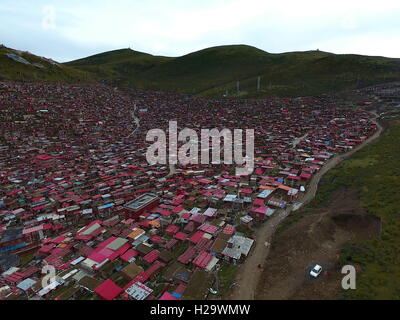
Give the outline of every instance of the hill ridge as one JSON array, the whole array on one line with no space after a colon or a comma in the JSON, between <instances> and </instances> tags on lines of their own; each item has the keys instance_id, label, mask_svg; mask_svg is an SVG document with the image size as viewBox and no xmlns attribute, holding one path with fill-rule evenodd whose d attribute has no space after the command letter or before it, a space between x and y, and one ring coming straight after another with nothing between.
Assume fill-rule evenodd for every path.
<instances>
[{"instance_id":1,"label":"hill ridge","mask_svg":"<svg viewBox=\"0 0 400 320\"><path fill-rule=\"evenodd\" d=\"M158 56L126 48L108 51L60 64L60 70L52 69L54 76L36 68L19 64L2 54L6 47L0 47L0 77L9 79L67 81L104 80L114 85L146 90L155 90L185 93L203 97L221 97L228 93L228 97L265 97L274 96L287 97L324 94L353 89L386 82L400 81L400 59L352 54L337 54L316 50L270 53L256 47L243 44L214 46L176 57ZM260 79L260 90L257 89L258 79ZM13 69L19 69L12 73Z\"/></svg>"}]
</instances>

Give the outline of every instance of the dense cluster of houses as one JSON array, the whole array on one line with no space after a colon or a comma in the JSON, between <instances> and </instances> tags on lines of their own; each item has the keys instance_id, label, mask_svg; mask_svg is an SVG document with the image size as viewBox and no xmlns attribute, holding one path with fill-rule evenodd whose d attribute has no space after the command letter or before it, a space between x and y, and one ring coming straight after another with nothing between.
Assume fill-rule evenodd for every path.
<instances>
[{"instance_id":1,"label":"dense cluster of houses","mask_svg":"<svg viewBox=\"0 0 400 320\"><path fill-rule=\"evenodd\" d=\"M256 240L251 236L254 229L276 212L301 198L314 174L337 153L343 153L359 144L377 129L363 110L339 108L329 96L313 98L248 100L208 100L179 94L118 89L96 84L79 85L13 82L0 82L0 298L59 299L151 299L168 300L204 298L214 281L215 272L227 265L240 263L250 254ZM170 120L176 120L180 128L255 129L255 170L250 176L235 176L234 166L220 164L178 165L171 175L168 166L147 164L145 155L149 142L145 141L146 131L156 128L166 129ZM54 281L44 281L48 274L43 272L43 266L53 266L55 271ZM140 127L132 134L136 126L131 116L136 103Z\"/></svg>"}]
</instances>

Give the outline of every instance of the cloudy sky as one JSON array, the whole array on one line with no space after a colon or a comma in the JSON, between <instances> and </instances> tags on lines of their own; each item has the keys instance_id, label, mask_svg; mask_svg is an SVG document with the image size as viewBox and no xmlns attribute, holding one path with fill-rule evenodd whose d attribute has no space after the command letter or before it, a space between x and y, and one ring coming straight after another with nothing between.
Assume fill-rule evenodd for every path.
<instances>
[{"instance_id":1,"label":"cloudy sky","mask_svg":"<svg viewBox=\"0 0 400 320\"><path fill-rule=\"evenodd\" d=\"M315 0L292 1L284 0L103 0L0 0L0 42L9 47L25 50L63 62L110 50L129 47L136 50L157 55L178 56L211 46L230 44L248 44L272 53L318 49L336 53L352 53L393 57L400 57L400 0L337 0L333 1Z\"/></svg>"}]
</instances>

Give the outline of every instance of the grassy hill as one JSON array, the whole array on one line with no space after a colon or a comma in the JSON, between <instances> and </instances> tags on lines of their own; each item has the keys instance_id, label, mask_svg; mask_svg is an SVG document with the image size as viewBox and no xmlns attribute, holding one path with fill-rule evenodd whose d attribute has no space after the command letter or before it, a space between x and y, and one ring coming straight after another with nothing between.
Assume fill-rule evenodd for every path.
<instances>
[{"instance_id":1,"label":"grassy hill","mask_svg":"<svg viewBox=\"0 0 400 320\"><path fill-rule=\"evenodd\" d=\"M65 63L65 65L71 67L95 74L98 78L105 79L112 79L126 82L127 80L132 81L133 84L139 86L140 82L137 78L146 71L165 61L166 61L172 58L151 56L152 55L127 49L121 49L98 54L85 58L73 61L74 62Z\"/></svg>"},{"instance_id":2,"label":"grassy hill","mask_svg":"<svg viewBox=\"0 0 400 320\"><path fill-rule=\"evenodd\" d=\"M141 89L183 92L205 97L221 97L227 92L229 97L301 96L335 92L380 83L400 80L400 59L354 55L340 55L319 51L293 52L278 54L272 54L251 46L241 45L234 45L209 48L179 57L154 56L146 53L125 49L110 51L62 64L27 53L0 46L0 78L33 81L37 80L78 82L105 79L117 85ZM24 59L29 63L15 61L5 54L11 54ZM257 92L257 82L260 76L260 90ZM236 91L238 80L240 90Z\"/></svg>"},{"instance_id":3,"label":"grassy hill","mask_svg":"<svg viewBox=\"0 0 400 320\"><path fill-rule=\"evenodd\" d=\"M357 188L362 205L370 213L382 219L382 230L380 235L374 239L359 243L348 243L342 250L339 263L343 265L354 264L361 265L362 271L357 277L357 289L343 292L344 297L348 299L400 299L400 251L398 250L400 243L400 205L398 191L400 187L400 179L398 171L398 164L400 160L400 150L398 146L400 135L400 115L391 120L386 131L379 142L375 142L363 149L354 156L326 174L321 181L315 204L322 206L332 193L339 188Z\"/></svg>"},{"instance_id":4,"label":"grassy hill","mask_svg":"<svg viewBox=\"0 0 400 320\"><path fill-rule=\"evenodd\" d=\"M104 53L66 63L65 65L95 74L99 78L112 80L120 85L143 89L162 90L189 93L206 97L221 97L227 90L229 96L253 97L258 96L286 96L313 95L366 86L372 84L400 80L400 59L354 55L340 55L319 51L294 52L278 54L272 54L251 46L237 45L209 48L179 57L174 58L155 56L127 49L117 50ZM261 81L260 91L257 92L257 80L259 76ZM237 81L240 81L240 91L237 93Z\"/></svg>"},{"instance_id":5,"label":"grassy hill","mask_svg":"<svg viewBox=\"0 0 400 320\"><path fill-rule=\"evenodd\" d=\"M80 70L54 62L54 61L37 56L27 52L18 51L4 46L0 46L0 79L2 79L36 81L38 80L43 81L65 81L69 82L90 81L95 80L96 76ZM6 55L10 55L20 61L17 61Z\"/></svg>"}]
</instances>

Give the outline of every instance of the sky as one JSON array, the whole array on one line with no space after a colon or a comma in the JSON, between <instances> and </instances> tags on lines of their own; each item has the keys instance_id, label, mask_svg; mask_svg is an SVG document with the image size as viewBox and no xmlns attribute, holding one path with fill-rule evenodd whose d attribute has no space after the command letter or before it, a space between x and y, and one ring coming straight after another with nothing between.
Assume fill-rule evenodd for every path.
<instances>
[{"instance_id":1,"label":"sky","mask_svg":"<svg viewBox=\"0 0 400 320\"><path fill-rule=\"evenodd\" d=\"M313 0L142 0L0 0L0 43L15 49L24 50L62 62L70 61L105 51L127 48L156 55L169 56L180 56L212 46L236 44L244 44L254 46L271 53L278 53L292 51L321 50L340 54L345 53L386 56L400 58L400 0L337 0L333 1Z\"/></svg>"}]
</instances>

